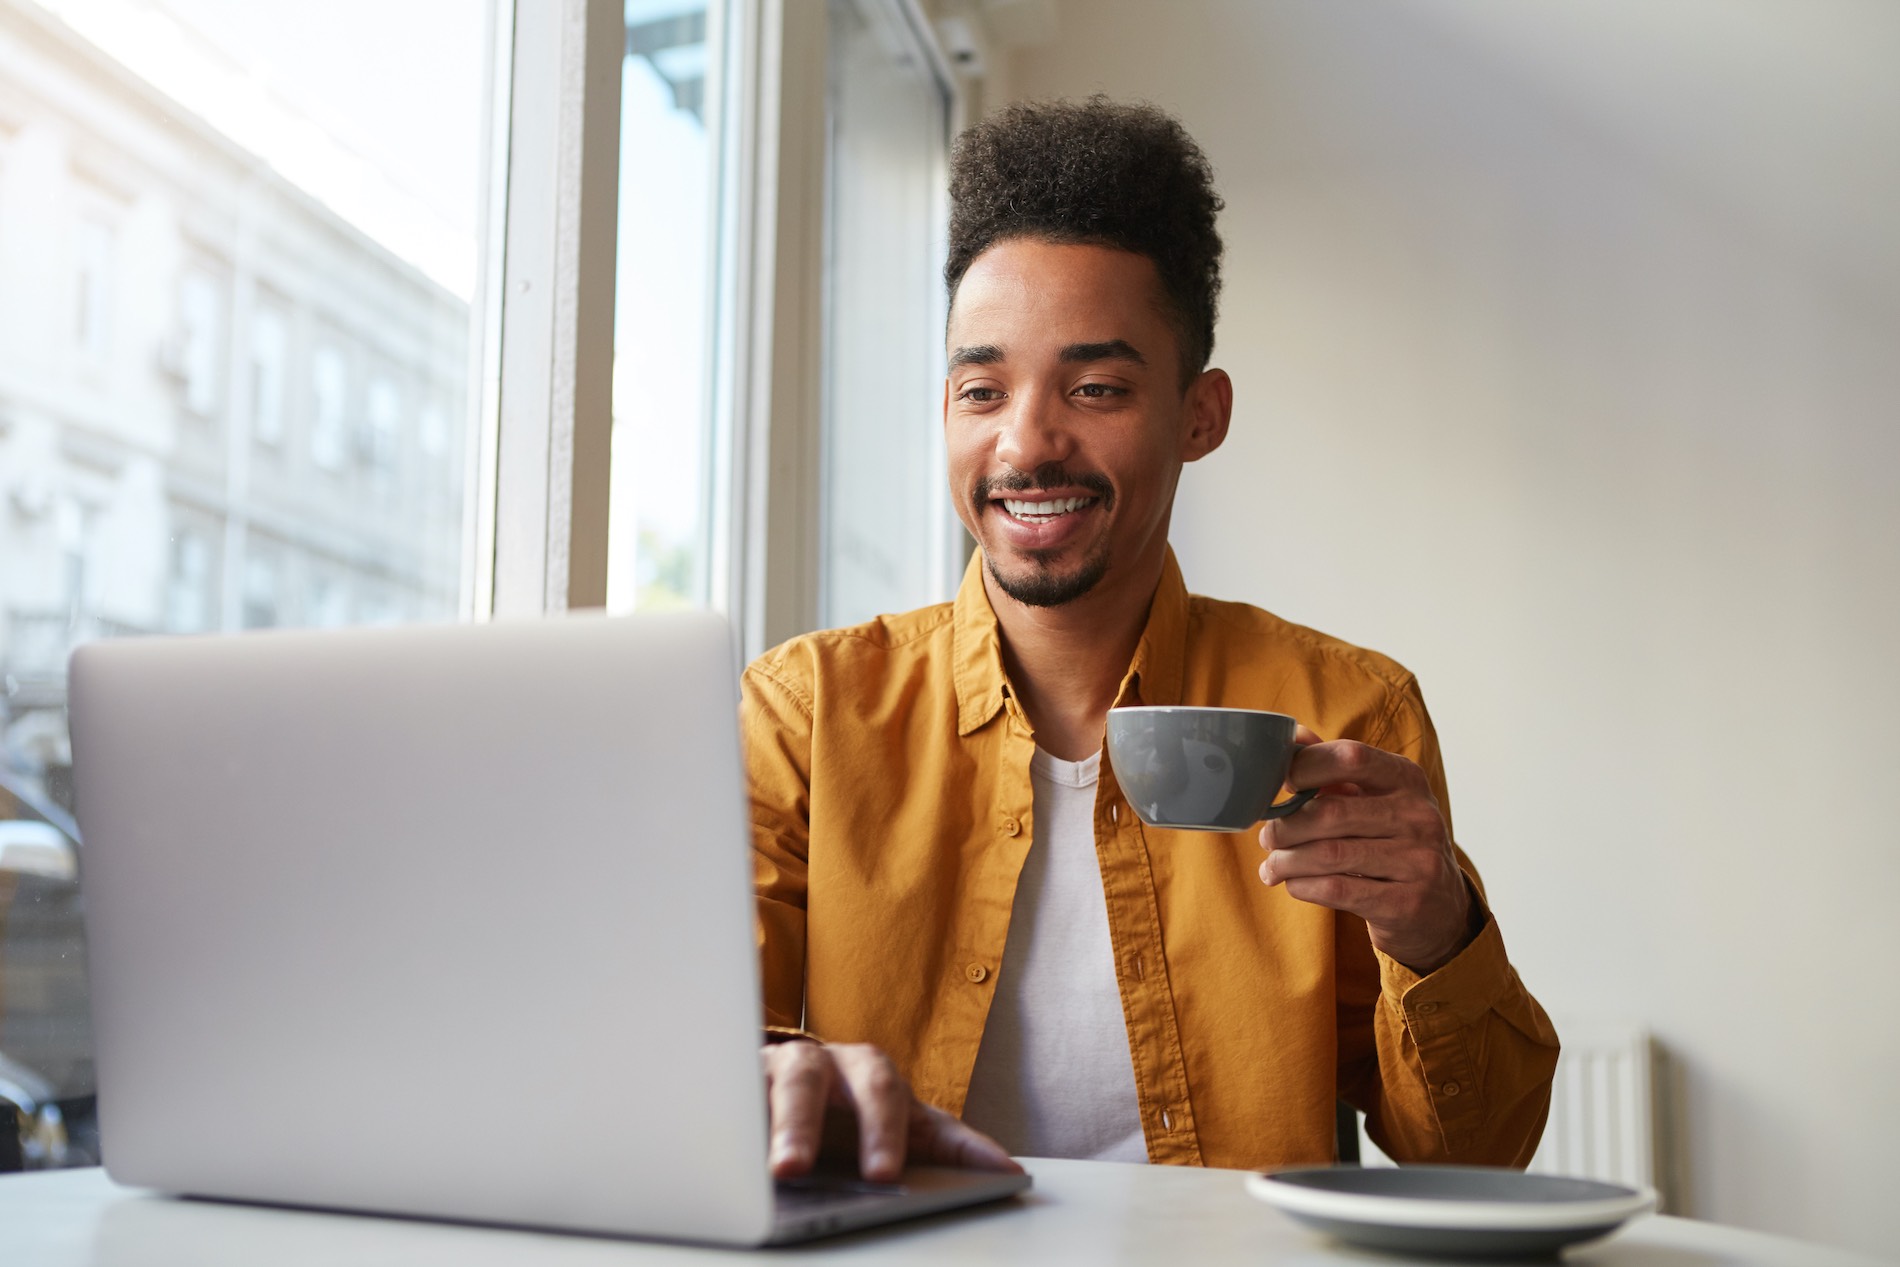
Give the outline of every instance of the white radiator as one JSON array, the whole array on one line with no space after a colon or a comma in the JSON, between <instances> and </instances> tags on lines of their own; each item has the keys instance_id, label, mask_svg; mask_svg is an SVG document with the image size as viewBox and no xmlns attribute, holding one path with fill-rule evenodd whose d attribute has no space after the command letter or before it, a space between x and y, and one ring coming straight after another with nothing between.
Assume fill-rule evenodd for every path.
<instances>
[{"instance_id":1,"label":"white radiator","mask_svg":"<svg viewBox=\"0 0 1900 1267\"><path fill-rule=\"evenodd\" d=\"M1646 1031L1630 1027L1569 1025L1557 1027L1562 1043L1552 1094L1550 1116L1539 1148L1528 1169L1535 1172L1573 1175L1640 1187L1655 1185L1657 1172L1651 1041Z\"/></svg>"},{"instance_id":2,"label":"white radiator","mask_svg":"<svg viewBox=\"0 0 1900 1267\"><path fill-rule=\"evenodd\" d=\"M1598 1179L1638 1187L1657 1184L1656 1142L1651 1040L1639 1027L1558 1023L1562 1046L1553 1087L1549 1118L1538 1150L1529 1167L1530 1171ZM1365 1165L1393 1164L1366 1136L1361 1118L1361 1159Z\"/></svg>"}]
</instances>

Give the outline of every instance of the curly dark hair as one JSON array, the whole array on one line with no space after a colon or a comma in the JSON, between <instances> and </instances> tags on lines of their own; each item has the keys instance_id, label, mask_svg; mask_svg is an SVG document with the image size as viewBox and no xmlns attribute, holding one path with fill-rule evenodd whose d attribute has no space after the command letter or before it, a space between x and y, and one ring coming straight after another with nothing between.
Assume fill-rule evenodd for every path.
<instances>
[{"instance_id":1,"label":"curly dark hair","mask_svg":"<svg viewBox=\"0 0 1900 1267\"><path fill-rule=\"evenodd\" d=\"M1155 264L1168 300L1179 343L1183 387L1206 368L1212 349L1220 281L1221 242L1214 220L1224 204L1214 189L1211 164L1177 119L1150 104L1118 104L1099 94L1082 101L1058 100L1012 104L970 127L957 138L951 158L949 248L944 275L953 302L964 273L984 250L1007 238L1032 237L1058 243L1110 246L1145 256Z\"/></svg>"}]
</instances>

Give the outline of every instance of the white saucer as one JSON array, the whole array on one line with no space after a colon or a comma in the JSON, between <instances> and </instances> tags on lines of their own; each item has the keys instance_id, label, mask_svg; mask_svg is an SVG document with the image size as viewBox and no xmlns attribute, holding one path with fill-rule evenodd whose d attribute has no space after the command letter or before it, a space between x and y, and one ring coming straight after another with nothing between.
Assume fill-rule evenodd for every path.
<instances>
[{"instance_id":1,"label":"white saucer","mask_svg":"<svg viewBox=\"0 0 1900 1267\"><path fill-rule=\"evenodd\" d=\"M1564 1246L1605 1236L1635 1216L1655 1210L1658 1198L1653 1187L1639 1190L1603 1182L1484 1167L1424 1166L1358 1168L1341 1166L1300 1169L1248 1175L1248 1192L1301 1222L1344 1241L1371 1248L1410 1253L1497 1257L1553 1254Z\"/></svg>"}]
</instances>

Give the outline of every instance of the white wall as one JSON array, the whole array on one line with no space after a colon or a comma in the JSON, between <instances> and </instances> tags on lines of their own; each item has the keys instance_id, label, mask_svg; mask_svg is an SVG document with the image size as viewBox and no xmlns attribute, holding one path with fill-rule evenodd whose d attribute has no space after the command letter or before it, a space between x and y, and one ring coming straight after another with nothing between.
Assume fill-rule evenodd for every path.
<instances>
[{"instance_id":1,"label":"white wall","mask_svg":"<svg viewBox=\"0 0 1900 1267\"><path fill-rule=\"evenodd\" d=\"M1216 356L1238 384L1233 437L1184 481L1174 535L1191 587L1257 604L1397 656L1419 674L1444 738L1460 838L1484 869L1515 963L1553 1013L1646 1023L1671 1056L1684 1178L1678 1212L1887 1253L1900 1243L1896 1174L1900 853L1900 477L1900 95L1900 5L1686 0L1432 0L1387 4L1063 0L1057 40L1016 54L1007 70L1015 94L1143 96L1177 112L1213 158L1226 199L1227 291Z\"/></svg>"}]
</instances>

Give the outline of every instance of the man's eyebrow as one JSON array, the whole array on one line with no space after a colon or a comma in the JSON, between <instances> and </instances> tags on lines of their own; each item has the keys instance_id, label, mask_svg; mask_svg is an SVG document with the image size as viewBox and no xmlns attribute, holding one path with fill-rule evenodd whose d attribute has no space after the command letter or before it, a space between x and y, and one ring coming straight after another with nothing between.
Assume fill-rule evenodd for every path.
<instances>
[{"instance_id":1,"label":"man's eyebrow","mask_svg":"<svg viewBox=\"0 0 1900 1267\"><path fill-rule=\"evenodd\" d=\"M1121 338L1099 342L1071 344L1062 349L1059 359L1064 363L1085 363L1108 360L1119 360L1145 366L1145 359L1136 348Z\"/></svg>"},{"instance_id":2,"label":"man's eyebrow","mask_svg":"<svg viewBox=\"0 0 1900 1267\"><path fill-rule=\"evenodd\" d=\"M984 365L1001 363L1005 359L1002 349L993 345L971 345L957 348L950 357L947 368L953 370L965 365Z\"/></svg>"}]
</instances>

